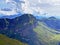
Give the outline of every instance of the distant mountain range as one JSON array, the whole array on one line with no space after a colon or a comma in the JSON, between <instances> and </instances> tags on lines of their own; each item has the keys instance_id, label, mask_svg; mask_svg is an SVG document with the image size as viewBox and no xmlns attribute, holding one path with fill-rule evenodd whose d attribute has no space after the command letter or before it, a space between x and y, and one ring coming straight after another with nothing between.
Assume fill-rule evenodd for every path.
<instances>
[{"instance_id":1,"label":"distant mountain range","mask_svg":"<svg viewBox=\"0 0 60 45\"><path fill-rule=\"evenodd\" d=\"M37 20L44 22L46 25L47 26L58 31L60 31L60 19L56 17L53 16L49 17L48 17L36 16Z\"/></svg>"},{"instance_id":2,"label":"distant mountain range","mask_svg":"<svg viewBox=\"0 0 60 45\"><path fill-rule=\"evenodd\" d=\"M0 18L1 19L5 18L12 19L18 17L22 15L21 13L16 13L18 14L14 14L9 16L9 15L0 14L1 15Z\"/></svg>"},{"instance_id":3,"label":"distant mountain range","mask_svg":"<svg viewBox=\"0 0 60 45\"><path fill-rule=\"evenodd\" d=\"M17 17L11 16L15 18L9 18L11 17L7 18L6 17L4 18L0 18L0 34L4 35L2 37L4 38L2 39L6 39L3 37L5 35L6 36L9 38L17 40L21 42L22 42L22 44L23 45L23 43L26 43L26 44L31 45L57 45L58 44L59 45L60 43L59 44L60 38L60 34L59 30L55 30L59 28L60 27L57 27L60 23L56 21L60 21L58 19L54 17L44 18L38 19L32 15L30 14L22 14L24 15L15 16ZM52 26L51 27L51 25L52 25ZM57 26L56 27L56 25L57 25ZM0 39L1 39L1 38L0 37ZM1 44L1 43L0 42L0 44Z\"/></svg>"},{"instance_id":4,"label":"distant mountain range","mask_svg":"<svg viewBox=\"0 0 60 45\"><path fill-rule=\"evenodd\" d=\"M51 17L42 19L40 20L43 22L49 27L58 31L60 31L60 19L54 17Z\"/></svg>"}]
</instances>

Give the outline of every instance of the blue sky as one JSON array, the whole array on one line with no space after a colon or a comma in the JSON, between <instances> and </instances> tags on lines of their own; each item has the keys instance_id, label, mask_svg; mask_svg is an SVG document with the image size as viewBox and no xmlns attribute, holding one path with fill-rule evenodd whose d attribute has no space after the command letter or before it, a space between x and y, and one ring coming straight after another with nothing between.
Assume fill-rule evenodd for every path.
<instances>
[{"instance_id":1,"label":"blue sky","mask_svg":"<svg viewBox=\"0 0 60 45\"><path fill-rule=\"evenodd\" d=\"M0 10L0 14L9 15L12 15L17 14L16 8L17 9L18 7L18 11L23 12L22 9L21 3L25 2L23 1L25 0L0 0L0 9L6 9L7 8L12 10L10 11L4 11ZM18 6L17 7L18 1L20 2ZM21 7L21 8L20 9L20 7ZM1 16L2 15L0 15L0 16Z\"/></svg>"},{"instance_id":2,"label":"blue sky","mask_svg":"<svg viewBox=\"0 0 60 45\"><path fill-rule=\"evenodd\" d=\"M9 4L5 3L8 1L6 0L0 0L0 8L4 8L8 7L9 8L10 7L11 9L12 5L11 3Z\"/></svg>"},{"instance_id":3,"label":"blue sky","mask_svg":"<svg viewBox=\"0 0 60 45\"><path fill-rule=\"evenodd\" d=\"M0 9L4 9L4 8L8 9L7 8L11 10L9 11L2 11L0 10L0 14L3 14L5 15L3 16L8 15L12 15L16 13L16 10L14 10L16 7L16 5L11 2L13 0L0 0ZM3 15L0 15L1 16Z\"/></svg>"}]
</instances>

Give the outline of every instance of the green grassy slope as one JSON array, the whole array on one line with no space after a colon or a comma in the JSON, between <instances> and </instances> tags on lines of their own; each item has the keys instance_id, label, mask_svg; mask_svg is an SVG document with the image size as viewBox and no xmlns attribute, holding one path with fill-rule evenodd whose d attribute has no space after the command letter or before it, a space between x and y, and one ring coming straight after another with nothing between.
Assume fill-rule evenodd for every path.
<instances>
[{"instance_id":1,"label":"green grassy slope","mask_svg":"<svg viewBox=\"0 0 60 45\"><path fill-rule=\"evenodd\" d=\"M60 41L60 34L56 34L57 31L53 30L54 29L49 28L42 22L38 22L38 26L33 30L37 33L37 35L40 41L43 45L58 45ZM59 33L59 32L58 31L58 33Z\"/></svg>"},{"instance_id":2,"label":"green grassy slope","mask_svg":"<svg viewBox=\"0 0 60 45\"><path fill-rule=\"evenodd\" d=\"M28 45L25 43L23 43L14 39L9 38L4 35L0 34L0 45Z\"/></svg>"}]
</instances>

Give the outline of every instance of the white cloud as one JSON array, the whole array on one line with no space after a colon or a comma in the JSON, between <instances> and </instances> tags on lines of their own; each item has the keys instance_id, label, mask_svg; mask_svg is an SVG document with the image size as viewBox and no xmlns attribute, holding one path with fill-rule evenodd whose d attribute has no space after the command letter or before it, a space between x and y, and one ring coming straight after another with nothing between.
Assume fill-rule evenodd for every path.
<instances>
[{"instance_id":1,"label":"white cloud","mask_svg":"<svg viewBox=\"0 0 60 45\"><path fill-rule=\"evenodd\" d=\"M27 0L23 0L26 2L23 4L22 5L22 9L24 13L27 13L32 14L33 12L30 7L30 5L28 1Z\"/></svg>"},{"instance_id":2,"label":"white cloud","mask_svg":"<svg viewBox=\"0 0 60 45\"><path fill-rule=\"evenodd\" d=\"M47 16L59 16L60 15L60 0L35 0L35 1L34 0L27 0L29 2L29 6L27 5L28 6L28 8L26 8L28 12L28 9L32 9L33 12L35 12L35 13L40 13L40 14L43 14L47 12L48 13ZM29 6L31 6L29 7ZM30 7L32 7L30 8ZM38 9L38 8L40 8ZM27 3L26 3L27 4Z\"/></svg>"},{"instance_id":3,"label":"white cloud","mask_svg":"<svg viewBox=\"0 0 60 45\"><path fill-rule=\"evenodd\" d=\"M22 0L25 1L25 4L22 4L22 9L24 13L36 14L34 13L41 15L47 12L48 13L47 16L51 16L56 15L57 16L58 15L59 17L60 13L60 0ZM10 2L8 0L5 2Z\"/></svg>"},{"instance_id":4,"label":"white cloud","mask_svg":"<svg viewBox=\"0 0 60 45\"><path fill-rule=\"evenodd\" d=\"M38 6L35 5L38 5L38 1L40 4L40 0L39 1L35 0L36 1L32 0L27 1L29 0L24 0L25 2L25 4L22 4L22 8L24 13L35 14L43 14L44 10L42 9ZM36 2L37 2L37 3L36 4Z\"/></svg>"},{"instance_id":5,"label":"white cloud","mask_svg":"<svg viewBox=\"0 0 60 45\"><path fill-rule=\"evenodd\" d=\"M11 0L6 0L6 3L10 1Z\"/></svg>"}]
</instances>

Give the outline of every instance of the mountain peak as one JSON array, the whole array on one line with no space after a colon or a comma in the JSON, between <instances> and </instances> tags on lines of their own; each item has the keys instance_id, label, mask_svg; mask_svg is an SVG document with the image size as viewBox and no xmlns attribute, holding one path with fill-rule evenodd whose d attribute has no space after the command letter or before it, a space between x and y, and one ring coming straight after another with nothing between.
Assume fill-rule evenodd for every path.
<instances>
[{"instance_id":1,"label":"mountain peak","mask_svg":"<svg viewBox=\"0 0 60 45\"><path fill-rule=\"evenodd\" d=\"M48 18L50 19L56 19L56 17L52 16L50 17Z\"/></svg>"},{"instance_id":2,"label":"mountain peak","mask_svg":"<svg viewBox=\"0 0 60 45\"><path fill-rule=\"evenodd\" d=\"M38 39L34 37L36 37L34 30L33 32L33 28L37 27L36 26L36 19L33 15L29 14L24 14L22 15L11 19L7 18L4 18L0 19L0 34L3 34L9 37L10 38L12 38L23 42L28 43L31 45L31 44L34 45L35 45L35 44L34 40L35 41ZM33 40L33 41L32 42L32 40ZM29 43L30 42L32 43ZM37 42L36 44L37 45Z\"/></svg>"}]
</instances>

